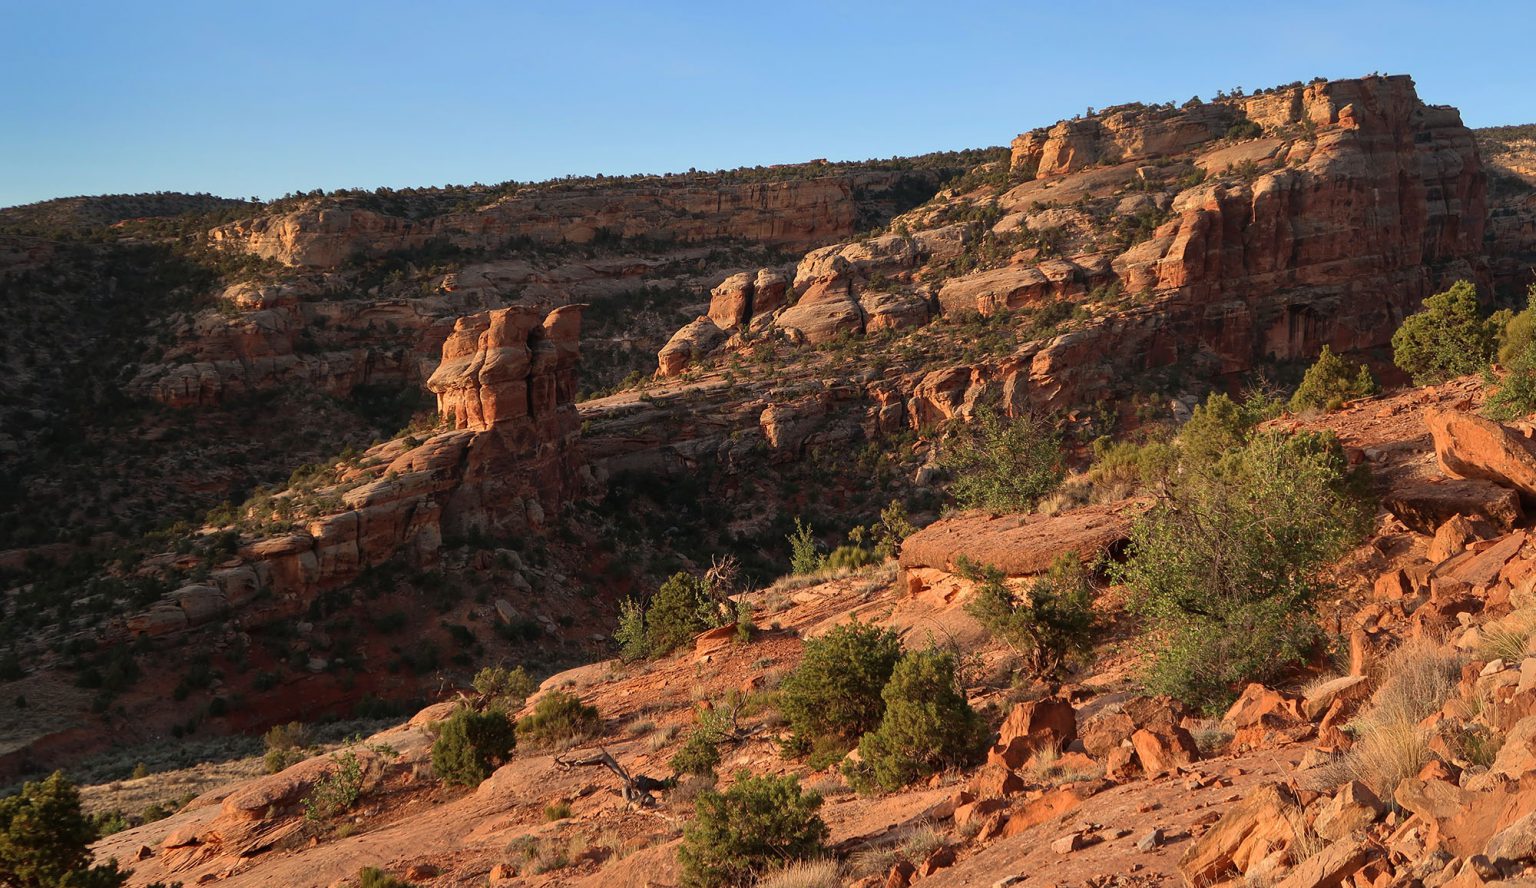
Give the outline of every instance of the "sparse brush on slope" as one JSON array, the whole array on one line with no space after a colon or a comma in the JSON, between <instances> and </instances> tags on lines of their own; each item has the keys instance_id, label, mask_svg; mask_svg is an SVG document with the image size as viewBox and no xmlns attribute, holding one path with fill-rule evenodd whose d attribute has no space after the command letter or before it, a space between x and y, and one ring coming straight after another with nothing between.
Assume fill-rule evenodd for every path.
<instances>
[{"instance_id":1,"label":"sparse brush on slope","mask_svg":"<svg viewBox=\"0 0 1536 888\"><path fill-rule=\"evenodd\" d=\"M1168 485L1166 498L1133 526L1128 561L1111 569L1132 590L1131 609L1149 620L1158 642L1147 681L1152 689L1209 710L1228 705L1244 682L1273 680L1302 661L1319 639L1312 606L1322 584L1319 569L1345 552L1364 532L1371 514L1357 480L1349 473L1339 442L1330 435L1256 432L1229 453L1199 462L1188 460ZM1203 438L1202 448L1210 449L1216 434Z\"/></svg>"},{"instance_id":2,"label":"sparse brush on slope","mask_svg":"<svg viewBox=\"0 0 1536 888\"><path fill-rule=\"evenodd\" d=\"M1090 646L1095 625L1093 610L1093 591L1087 570L1075 552L1067 552L1055 559L1046 574L1029 581L1019 595L1008 586L1001 570L987 565L976 565L963 555L956 562L956 574L978 584L974 594L964 609L989 631L1009 644L1024 657L1028 671L1035 676L1049 676L1059 669L1069 655L1083 651Z\"/></svg>"},{"instance_id":3,"label":"sparse brush on slope","mask_svg":"<svg viewBox=\"0 0 1536 888\"><path fill-rule=\"evenodd\" d=\"M1065 472L1059 432L1044 419L1028 414L1009 419L991 410L980 410L969 427L962 429L944 450L940 465L953 477L949 492L962 508L984 508L1002 511L1027 512L1061 483Z\"/></svg>"},{"instance_id":4,"label":"sparse brush on slope","mask_svg":"<svg viewBox=\"0 0 1536 888\"><path fill-rule=\"evenodd\" d=\"M845 765L844 772L854 787L866 791L876 788L893 791L946 768L974 764L983 752L987 730L980 716L970 707L955 675L956 663L953 654L935 649L905 653L881 694L886 706L880 727L862 737L859 746L861 762Z\"/></svg>"},{"instance_id":5,"label":"sparse brush on slope","mask_svg":"<svg viewBox=\"0 0 1536 888\"><path fill-rule=\"evenodd\" d=\"M886 708L882 693L902 653L899 638L893 631L853 621L833 628L821 637L807 640L801 662L782 682L779 689L782 710L797 740L807 746L824 737L835 737L851 741L879 724Z\"/></svg>"}]
</instances>

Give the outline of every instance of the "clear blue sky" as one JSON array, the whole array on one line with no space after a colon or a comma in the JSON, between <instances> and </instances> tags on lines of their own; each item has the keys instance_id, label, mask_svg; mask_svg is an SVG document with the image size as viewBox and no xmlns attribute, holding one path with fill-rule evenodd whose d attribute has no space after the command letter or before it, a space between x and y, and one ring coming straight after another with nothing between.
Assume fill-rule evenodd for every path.
<instances>
[{"instance_id":1,"label":"clear blue sky","mask_svg":"<svg viewBox=\"0 0 1536 888\"><path fill-rule=\"evenodd\" d=\"M176 190L271 198L293 190L505 181L575 174L709 169L823 157L842 160L1007 143L1014 134L1100 105L1211 96L1217 89L1381 72L1413 74L1426 101L1458 105L1472 126L1536 121L1536 57L1526 47L1536 13L1529 3L1333 2L1320 3L970 2L556 2L200 0L0 0L0 206L74 194Z\"/></svg>"}]
</instances>

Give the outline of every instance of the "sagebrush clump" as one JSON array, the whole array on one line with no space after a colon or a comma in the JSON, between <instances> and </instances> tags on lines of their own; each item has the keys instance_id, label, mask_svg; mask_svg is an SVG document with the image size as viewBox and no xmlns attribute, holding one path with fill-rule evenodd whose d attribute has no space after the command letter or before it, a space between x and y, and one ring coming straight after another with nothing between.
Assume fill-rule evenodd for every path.
<instances>
[{"instance_id":1,"label":"sagebrush clump","mask_svg":"<svg viewBox=\"0 0 1536 888\"><path fill-rule=\"evenodd\" d=\"M432 747L433 772L445 783L475 787L487 778L495 768L507 760L516 744L516 732L505 712L496 707L482 713L462 708L438 726L438 735Z\"/></svg>"},{"instance_id":2,"label":"sagebrush clump","mask_svg":"<svg viewBox=\"0 0 1536 888\"><path fill-rule=\"evenodd\" d=\"M685 827L683 842L678 852L684 884L693 888L715 888L746 883L767 870L795 860L811 859L823 855L830 830L818 814L822 801L820 794L802 790L796 777L742 776L726 792L705 791L695 800L695 818Z\"/></svg>"},{"instance_id":3,"label":"sagebrush clump","mask_svg":"<svg viewBox=\"0 0 1536 888\"><path fill-rule=\"evenodd\" d=\"M516 728L519 740L534 748L555 748L570 745L595 736L601 731L602 723L598 709L581 701L576 695L563 691L552 691L539 699L532 713L518 721Z\"/></svg>"}]
</instances>

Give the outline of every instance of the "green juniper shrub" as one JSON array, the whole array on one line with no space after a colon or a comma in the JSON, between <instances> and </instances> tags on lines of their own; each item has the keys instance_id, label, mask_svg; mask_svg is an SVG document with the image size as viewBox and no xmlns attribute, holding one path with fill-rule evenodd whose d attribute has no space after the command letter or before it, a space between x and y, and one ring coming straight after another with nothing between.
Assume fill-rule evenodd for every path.
<instances>
[{"instance_id":1,"label":"green juniper shrub","mask_svg":"<svg viewBox=\"0 0 1536 888\"><path fill-rule=\"evenodd\" d=\"M1500 363L1507 366L1536 340L1536 307L1530 303L1536 302L1536 283L1528 289L1526 308L1508 318L1503 327L1498 340L1498 359Z\"/></svg>"},{"instance_id":2,"label":"green juniper shrub","mask_svg":"<svg viewBox=\"0 0 1536 888\"><path fill-rule=\"evenodd\" d=\"M25 783L19 793L0 799L0 885L17 888L116 888L126 881L128 873L120 870L115 860L102 865L93 865L90 845L99 836L91 818L82 813L78 789L58 771L42 781Z\"/></svg>"},{"instance_id":3,"label":"green juniper shrub","mask_svg":"<svg viewBox=\"0 0 1536 888\"><path fill-rule=\"evenodd\" d=\"M1522 418L1536 411L1536 343L1527 343L1523 350L1513 355L1504 365L1505 375L1497 381L1495 390L1488 396L1484 408L1486 415L1498 421L1509 421Z\"/></svg>"},{"instance_id":4,"label":"green juniper shrub","mask_svg":"<svg viewBox=\"0 0 1536 888\"><path fill-rule=\"evenodd\" d=\"M630 601L621 604L619 628L615 631L615 638L620 644L622 657L629 660L663 656L688 643L700 632L727 624L735 616L734 607L728 609L714 594L707 579L679 571L665 581L646 606Z\"/></svg>"},{"instance_id":5,"label":"green juniper shrub","mask_svg":"<svg viewBox=\"0 0 1536 888\"><path fill-rule=\"evenodd\" d=\"M1299 413L1309 409L1327 411L1338 410L1345 402L1375 394L1380 390L1364 363L1352 366L1325 344L1318 359L1306 372L1301 383L1287 405L1292 412Z\"/></svg>"},{"instance_id":6,"label":"green juniper shrub","mask_svg":"<svg viewBox=\"0 0 1536 888\"><path fill-rule=\"evenodd\" d=\"M702 729L695 731L670 760L669 765L676 774L682 775L713 776L721 760L718 738L710 732Z\"/></svg>"},{"instance_id":7,"label":"green juniper shrub","mask_svg":"<svg viewBox=\"0 0 1536 888\"><path fill-rule=\"evenodd\" d=\"M1061 483L1065 473L1059 432L1043 418L1028 414L1010 419L990 409L979 410L969 428L964 429L944 452L940 464L953 478L949 491L961 507L1026 513Z\"/></svg>"},{"instance_id":8,"label":"green juniper shrub","mask_svg":"<svg viewBox=\"0 0 1536 888\"><path fill-rule=\"evenodd\" d=\"M481 712L461 708L440 725L432 749L433 771L444 783L476 787L493 772L494 768L508 759L517 742L516 730L505 712L497 707Z\"/></svg>"},{"instance_id":9,"label":"green juniper shrub","mask_svg":"<svg viewBox=\"0 0 1536 888\"><path fill-rule=\"evenodd\" d=\"M718 888L746 884L765 871L790 861L814 858L824 854L829 831L818 813L823 799L815 791L802 791L795 776L741 776L724 792L705 790L695 801L695 818L685 827L683 841L678 853L684 884L690 888Z\"/></svg>"},{"instance_id":10,"label":"green juniper shrub","mask_svg":"<svg viewBox=\"0 0 1536 888\"><path fill-rule=\"evenodd\" d=\"M532 748L553 748L580 742L595 736L602 730L601 718L597 707L583 703L575 694L557 690L546 694L538 700L532 713L517 722L517 736Z\"/></svg>"},{"instance_id":11,"label":"green juniper shrub","mask_svg":"<svg viewBox=\"0 0 1536 888\"><path fill-rule=\"evenodd\" d=\"M1406 318L1392 338L1395 365L1411 375L1415 384L1423 385L1443 382L1454 377L1477 372L1487 367L1496 352L1500 330L1509 318L1505 315L1486 318L1481 315L1476 290L1472 283L1464 280L1455 283L1448 290L1431 296L1423 302L1424 309Z\"/></svg>"},{"instance_id":12,"label":"green juniper shrub","mask_svg":"<svg viewBox=\"0 0 1536 888\"><path fill-rule=\"evenodd\" d=\"M1147 681L1149 688L1211 711L1228 705L1246 681L1270 682L1298 666L1319 640L1313 604L1322 586L1321 568L1347 551L1366 531L1371 513L1362 490L1365 480L1349 471L1339 443L1331 434L1256 432L1241 447L1208 464L1190 463L1171 480L1165 498L1133 526L1128 561L1111 569L1132 592L1131 609L1149 621L1158 645Z\"/></svg>"},{"instance_id":13,"label":"green juniper shrub","mask_svg":"<svg viewBox=\"0 0 1536 888\"><path fill-rule=\"evenodd\" d=\"M902 651L897 633L855 621L835 627L821 637L806 640L801 663L782 680L779 689L780 708L798 742L808 745L825 736L851 741L878 725L886 707L880 692L888 682Z\"/></svg>"},{"instance_id":14,"label":"green juniper shrub","mask_svg":"<svg viewBox=\"0 0 1536 888\"><path fill-rule=\"evenodd\" d=\"M539 687L522 665L510 669L500 666L482 668L472 680L472 686L481 697L508 712L517 712Z\"/></svg>"},{"instance_id":15,"label":"green juniper shrub","mask_svg":"<svg viewBox=\"0 0 1536 888\"><path fill-rule=\"evenodd\" d=\"M844 764L844 773L855 788L865 792L875 788L893 791L944 769L974 764L983 752L989 730L980 716L971 707L957 681L955 656L949 652L934 648L906 653L897 664L882 694L886 707L879 728L864 735L859 744L860 762Z\"/></svg>"},{"instance_id":16,"label":"green juniper shrub","mask_svg":"<svg viewBox=\"0 0 1536 888\"><path fill-rule=\"evenodd\" d=\"M1074 551L1057 556L1045 574L1027 583L1021 599L1007 584L1002 571L990 565L978 565L962 556L956 565L959 576L977 583L975 595L966 603L965 610L993 634L1002 639L1022 655L1031 674L1042 677L1054 674L1070 655L1088 650L1096 624L1092 608L1094 594L1089 572Z\"/></svg>"}]
</instances>

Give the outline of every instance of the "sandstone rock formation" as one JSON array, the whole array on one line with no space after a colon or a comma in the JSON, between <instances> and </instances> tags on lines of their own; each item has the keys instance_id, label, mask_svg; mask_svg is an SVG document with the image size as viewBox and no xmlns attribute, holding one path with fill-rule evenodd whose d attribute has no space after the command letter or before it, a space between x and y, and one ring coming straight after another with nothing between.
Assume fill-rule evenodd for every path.
<instances>
[{"instance_id":1,"label":"sandstone rock formation","mask_svg":"<svg viewBox=\"0 0 1536 888\"><path fill-rule=\"evenodd\" d=\"M184 587L127 621L127 630L139 635L161 635L219 620L261 598L263 614L250 616L255 622L300 611L317 593L346 584L365 569L399 556L416 565L433 563L445 535L532 532L579 492L582 465L575 400L581 306L566 306L542 318L530 308L500 309L460 318L443 344L443 360L427 384L438 398L441 420L453 427L419 442L405 438L371 448L352 483L338 488L345 510L311 519L289 532L242 542L237 562L212 570L206 583Z\"/></svg>"},{"instance_id":2,"label":"sandstone rock formation","mask_svg":"<svg viewBox=\"0 0 1536 888\"><path fill-rule=\"evenodd\" d=\"M415 248L437 240L472 249L495 247L519 238L541 244L588 243L605 236L691 243L735 239L802 248L852 233L859 217L861 194L886 191L925 173L857 171L810 179L755 182L724 182L703 176L562 187L529 187L481 208L415 220L360 208L326 205L244 220L209 231L213 246L237 250L294 267L335 268L357 255L370 256Z\"/></svg>"}]
</instances>

